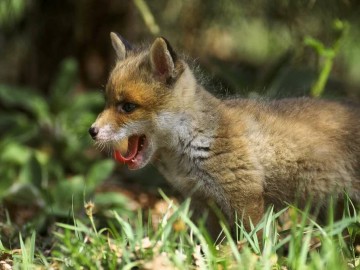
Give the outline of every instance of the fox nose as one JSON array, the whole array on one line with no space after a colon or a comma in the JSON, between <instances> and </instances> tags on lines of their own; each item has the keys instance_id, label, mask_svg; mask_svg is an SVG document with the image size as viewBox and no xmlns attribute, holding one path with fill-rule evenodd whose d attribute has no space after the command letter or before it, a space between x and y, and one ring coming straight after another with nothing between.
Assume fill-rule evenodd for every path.
<instances>
[{"instance_id":1,"label":"fox nose","mask_svg":"<svg viewBox=\"0 0 360 270\"><path fill-rule=\"evenodd\" d=\"M90 127L88 131L89 131L89 133L93 139L95 139L99 131L100 130L96 127Z\"/></svg>"}]
</instances>

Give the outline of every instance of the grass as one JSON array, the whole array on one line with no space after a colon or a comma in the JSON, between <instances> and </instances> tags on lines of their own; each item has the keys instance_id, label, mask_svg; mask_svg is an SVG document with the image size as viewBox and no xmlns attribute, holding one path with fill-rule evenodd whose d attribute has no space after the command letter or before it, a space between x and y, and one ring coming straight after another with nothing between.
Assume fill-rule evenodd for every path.
<instances>
[{"instance_id":1,"label":"grass","mask_svg":"<svg viewBox=\"0 0 360 270\"><path fill-rule=\"evenodd\" d=\"M312 219L307 209L303 211L291 206L277 213L270 208L260 223L252 228L252 232L246 232L240 222L237 223L237 240L233 239L223 223L223 231L216 243L212 242L203 226L194 224L190 218L191 213L189 200L177 205L165 197L168 207L158 224L153 224L150 218L145 218L140 210L136 218L129 220L112 211L108 219L108 226L104 228L96 227L97 219L92 211L95 205L91 203L86 204L87 217L82 219L74 218L72 224L56 223L53 245L47 250L38 250L35 232L24 241L20 234L20 249L7 250L0 242L0 264L8 264L11 269L248 269L355 269L359 264L358 246L354 243L359 230L359 219L356 213L351 215L352 204L348 204L342 220L335 221L331 218L326 226L321 226ZM260 230L264 233L260 240L257 235Z\"/></svg>"}]
</instances>

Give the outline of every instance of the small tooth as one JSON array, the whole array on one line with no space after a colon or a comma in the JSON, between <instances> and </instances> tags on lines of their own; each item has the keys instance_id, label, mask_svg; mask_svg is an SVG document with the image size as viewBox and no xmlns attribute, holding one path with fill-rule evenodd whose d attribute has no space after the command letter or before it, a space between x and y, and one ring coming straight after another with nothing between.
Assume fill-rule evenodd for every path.
<instances>
[{"instance_id":1,"label":"small tooth","mask_svg":"<svg viewBox=\"0 0 360 270\"><path fill-rule=\"evenodd\" d=\"M133 162L135 162L135 159L130 160Z\"/></svg>"}]
</instances>

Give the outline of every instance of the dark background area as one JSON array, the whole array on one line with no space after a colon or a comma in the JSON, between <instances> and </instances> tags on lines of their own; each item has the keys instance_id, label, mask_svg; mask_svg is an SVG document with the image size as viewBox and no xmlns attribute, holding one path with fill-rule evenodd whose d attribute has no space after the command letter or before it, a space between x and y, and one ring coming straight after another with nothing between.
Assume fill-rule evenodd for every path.
<instances>
[{"instance_id":1,"label":"dark background area","mask_svg":"<svg viewBox=\"0 0 360 270\"><path fill-rule=\"evenodd\" d=\"M360 6L356 1L287 1L283 0L271 1L173 1L169 0L148 2L149 14L143 13L135 3L143 1L98 1L94 0L72 1L31 1L15 0L2 2L1 47L2 55L0 81L11 84L31 86L46 94L58 73L60 63L66 58L73 57L79 65L78 82L85 90L101 88L106 83L107 75L114 62L113 53L109 40L109 31L116 31L133 43L151 41L154 36L162 35L169 39L174 46L196 60L207 74L232 92L244 92L267 93L274 86L273 93L285 92L289 95L308 95L309 85L316 74L319 59L313 49L305 46L303 40L307 35L318 39L329 46L335 41L337 33L332 26L336 18L350 23L350 31L344 39L332 73L332 82L340 85L328 85L343 93L357 95L359 91L358 65L359 55L358 41L359 37L359 23L358 14ZM153 18L155 26L143 21L148 14Z\"/></svg>"},{"instance_id":2,"label":"dark background area","mask_svg":"<svg viewBox=\"0 0 360 270\"><path fill-rule=\"evenodd\" d=\"M349 99L356 102L360 101L360 2L351 0L309 1L264 0L246 1L235 1L168 0L150 1L82 0L78 1L62 0L1 0L0 5L0 196L1 203L0 220L0 233L9 243L18 231L34 227L46 233L56 219L68 220L72 211L81 212L85 200L94 200L99 214L106 214L106 209L115 208L132 215L130 199L139 203L136 207L152 207L153 200L145 194L149 191L156 196L158 187L168 190L166 184L152 168L130 173L125 167L115 164L107 154L94 147L87 131L104 104L101 91L106 84L108 73L114 65L114 55L109 37L111 31L117 32L134 44L150 42L157 36L165 36L180 54L186 55L189 59L210 91L221 97L230 96L272 98L308 96L323 67L326 57L304 42L310 36L329 49L339 44L338 50L331 50L335 55L329 79L322 94L323 98ZM346 32L333 26L339 21L346 26Z\"/></svg>"}]
</instances>

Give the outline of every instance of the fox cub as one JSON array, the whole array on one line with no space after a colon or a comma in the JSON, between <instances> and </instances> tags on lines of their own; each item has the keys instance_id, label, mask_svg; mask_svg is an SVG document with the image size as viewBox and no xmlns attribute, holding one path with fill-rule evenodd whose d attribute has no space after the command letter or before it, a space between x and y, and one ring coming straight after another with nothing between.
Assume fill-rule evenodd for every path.
<instances>
[{"instance_id":1,"label":"fox cub","mask_svg":"<svg viewBox=\"0 0 360 270\"><path fill-rule=\"evenodd\" d=\"M131 47L129 43L115 33L111 33L111 40L117 56L117 62L109 78L105 92L106 106L89 130L92 137L97 143L113 146L116 160L128 165L130 169L139 169L151 162L173 186L185 195L193 198L195 210L203 211L209 201L214 202L231 225L236 217L242 217L245 226L249 228L249 219L255 224L260 220L267 206L272 205L279 208L289 203L297 202L301 206L311 200L320 211L326 209L328 196L332 195L341 200L345 190L354 201L360 201L360 107L334 102L306 98L263 101L247 99L220 100L209 93L200 85L187 63L176 54L166 39L158 37L148 48L139 50ZM123 141L127 141L127 151L119 151L118 144Z\"/></svg>"}]
</instances>

